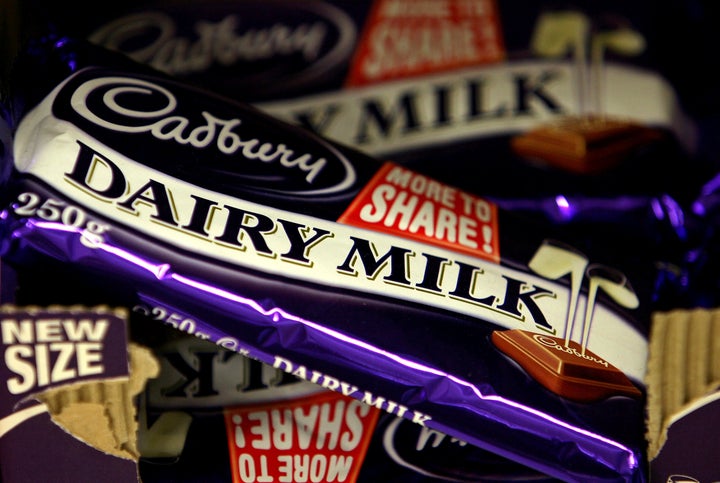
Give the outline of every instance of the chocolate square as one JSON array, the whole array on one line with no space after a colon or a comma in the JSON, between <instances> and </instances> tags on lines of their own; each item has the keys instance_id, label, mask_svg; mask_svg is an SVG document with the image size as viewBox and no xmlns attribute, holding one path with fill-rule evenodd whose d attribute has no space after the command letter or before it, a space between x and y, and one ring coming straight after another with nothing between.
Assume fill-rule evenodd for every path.
<instances>
[{"instance_id":1,"label":"chocolate square","mask_svg":"<svg viewBox=\"0 0 720 483\"><path fill-rule=\"evenodd\" d=\"M563 339L552 336L518 329L492 332L492 340L496 347L526 370L528 374L549 390L565 398L580 402L591 402L614 396L622 395L632 397L640 397L641 393L623 373L612 365L576 342L571 341L566 345Z\"/></svg>"},{"instance_id":2,"label":"chocolate square","mask_svg":"<svg viewBox=\"0 0 720 483\"><path fill-rule=\"evenodd\" d=\"M663 137L660 131L629 121L597 116L569 117L556 122L538 127L522 135L514 137L511 141L511 147L515 153L526 158L538 160L553 166L580 173L592 173L601 171L617 165L637 148Z\"/></svg>"}]
</instances>

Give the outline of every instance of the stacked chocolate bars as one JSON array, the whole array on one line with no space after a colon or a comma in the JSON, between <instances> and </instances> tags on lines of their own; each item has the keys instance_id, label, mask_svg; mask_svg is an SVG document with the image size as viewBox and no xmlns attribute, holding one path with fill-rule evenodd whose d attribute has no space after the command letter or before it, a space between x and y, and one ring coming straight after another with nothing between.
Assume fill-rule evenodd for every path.
<instances>
[{"instance_id":1,"label":"stacked chocolate bars","mask_svg":"<svg viewBox=\"0 0 720 483\"><path fill-rule=\"evenodd\" d=\"M667 28L699 29L682 4L651 8L619 2L565 7L479 0L136 2L76 8L35 0L17 7L21 44L3 81L2 161L3 369L10 402L0 416L0 453L3 481L38 481L27 469L35 440L52 433L43 449L58 475L82 465L75 481L94 481L105 466L116 481L665 481L671 473L708 481L718 476L703 451L679 463L671 421L717 408L715 361L714 175L712 92L687 87L676 69L690 58L670 56L663 50ZM684 318L699 313L703 321L688 327ZM697 347L675 358L672 348Z\"/></svg>"}]
</instances>

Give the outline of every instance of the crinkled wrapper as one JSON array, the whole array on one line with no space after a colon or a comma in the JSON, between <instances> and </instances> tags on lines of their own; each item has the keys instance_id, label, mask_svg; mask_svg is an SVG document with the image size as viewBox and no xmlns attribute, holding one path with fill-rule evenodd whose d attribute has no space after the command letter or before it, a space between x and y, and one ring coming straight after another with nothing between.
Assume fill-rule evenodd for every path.
<instances>
[{"instance_id":1,"label":"crinkled wrapper","mask_svg":"<svg viewBox=\"0 0 720 483\"><path fill-rule=\"evenodd\" d=\"M238 102L185 84L98 48L60 37L35 43L18 60L6 106L3 164L2 258L17 269L22 302L43 303L104 300L125 305L149 324L163 323L428 428L436 430L544 474L568 481L645 481L644 378L650 311L669 280L662 268L663 249L643 249L679 227L670 203L640 197L626 215L648 223L646 234L629 234L617 229L594 230L513 213L480 196L459 190L332 142ZM558 352L596 363L625 380L607 391L583 374L539 376L525 366L529 355L502 351L497 335L523 333ZM487 242L470 248L457 237L428 236L427 217L397 229L389 218L375 220L399 192L458 222L483 224L473 235ZM431 186L473 207L469 212L424 187ZM573 394L551 386L559 380L563 384L580 386Z\"/></svg>"}]
</instances>

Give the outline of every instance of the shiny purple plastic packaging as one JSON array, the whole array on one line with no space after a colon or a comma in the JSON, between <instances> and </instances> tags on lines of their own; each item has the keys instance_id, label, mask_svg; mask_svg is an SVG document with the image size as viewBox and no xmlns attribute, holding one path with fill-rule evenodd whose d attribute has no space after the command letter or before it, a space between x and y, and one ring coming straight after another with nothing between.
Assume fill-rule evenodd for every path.
<instances>
[{"instance_id":1,"label":"shiny purple plastic packaging","mask_svg":"<svg viewBox=\"0 0 720 483\"><path fill-rule=\"evenodd\" d=\"M292 455L297 480L303 480L302 459L312 457L312 481L337 481L417 483L488 481L493 482L513 481L543 482L558 481L519 464L402 418L373 408L365 413L366 425L352 427L353 435L368 434L363 455L359 444L350 451L336 444L335 434L348 435L348 428L336 423L344 408L351 416L357 409L351 399L280 370L160 324L150 324L136 315L134 323L143 326L134 332L141 342L151 347L162 368L160 376L149 382L141 408L149 424L141 426L139 441L144 441L160 419L175 419L179 422L167 430L173 441L184 440L183 450L176 453L164 446L145 449L140 460L139 471L143 482L184 481L232 482L232 457L227 435L231 430L225 422L224 413L253 412L255 425L244 429L245 441L257 441L267 436L273 443L253 452L254 445L248 444L243 454L245 465L245 479L249 481L252 469L265 468L257 480L285 481L287 476L278 475L278 468L288 468L288 456ZM329 403L337 409L322 417L326 424L309 424L318 397L323 407ZM261 415L284 413L283 424L270 426L264 433ZM304 438L290 445L288 434L295 432L304 434ZM293 423L286 413L291 410L303 413ZM349 475L349 468L360 466L356 480ZM303 407L310 399L311 407ZM329 456L325 451L333 446Z\"/></svg>"},{"instance_id":2,"label":"shiny purple plastic packaging","mask_svg":"<svg viewBox=\"0 0 720 483\"><path fill-rule=\"evenodd\" d=\"M30 300L113 297L134 311L300 377L566 481L644 481L644 375L649 317L658 280L656 251L638 252L637 242L611 230L598 234L566 229L517 217L479 198L431 183L422 175L408 178L489 209L488 246L473 256L455 246L443 247L417 236L348 225L367 188L382 186L388 165L267 116L250 107L188 86L95 48L66 39L35 43L19 60L8 99L9 125L15 147L5 150L2 225L2 257L17 268ZM494 343L494 333L527 333L553 349L610 369L636 396L607 393L581 401L546 387ZM595 382L581 378L569 382L595 387Z\"/></svg>"}]
</instances>

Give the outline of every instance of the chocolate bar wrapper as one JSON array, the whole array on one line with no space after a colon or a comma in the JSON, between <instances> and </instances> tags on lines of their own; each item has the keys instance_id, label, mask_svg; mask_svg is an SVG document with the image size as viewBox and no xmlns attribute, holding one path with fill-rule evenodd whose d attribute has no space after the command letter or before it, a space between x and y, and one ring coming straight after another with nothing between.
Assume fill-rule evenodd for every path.
<instances>
[{"instance_id":1,"label":"chocolate bar wrapper","mask_svg":"<svg viewBox=\"0 0 720 483\"><path fill-rule=\"evenodd\" d=\"M653 6L656 13L621 2L606 3L601 9L579 2L562 9L540 3L446 0L411 15L398 0L286 2L226 1L201 2L151 1L113 2L92 8L85 16L73 15L74 7L38 0L16 6L28 24L36 25L26 35L41 35L49 30L80 36L182 80L238 100L251 102L266 112L383 159L389 159L451 184L483 194L504 208L584 231L634 232L647 249L656 250L657 263L666 267L666 279L680 279L689 245L684 213L713 169L706 158L713 133L707 87L688 86L676 66L702 54L704 46L688 35L676 40L688 47L683 55L658 55L668 29L705 33L712 21L711 11L700 21L679 5ZM570 169L548 169L547 163L528 162L510 151L514 139L523 132L568 123L568 135L583 133L602 138L646 138L646 128L662 136L649 135L647 143L630 141L624 162L612 169L585 173ZM607 47L600 72L576 56L548 54L542 46L543 33L563 37L572 26L597 29L583 40L599 41L611 34L638 43L635 53ZM587 111L577 95L591 70L604 81L601 99ZM608 126L595 132L591 125L603 126L603 116L608 115ZM415 40L424 48L406 50ZM465 41L449 34L454 28Z\"/></svg>"},{"instance_id":2,"label":"chocolate bar wrapper","mask_svg":"<svg viewBox=\"0 0 720 483\"><path fill-rule=\"evenodd\" d=\"M142 481L239 481L266 480L281 481L288 480L416 482L523 481L548 482L556 480L477 447L365 404L358 400L327 389L207 341L156 324L153 331L140 326L140 338L150 343L161 368L159 376L150 381L139 405L141 413L138 439L141 452L139 471ZM147 321L135 320L135 324L146 325Z\"/></svg>"},{"instance_id":3,"label":"chocolate bar wrapper","mask_svg":"<svg viewBox=\"0 0 720 483\"><path fill-rule=\"evenodd\" d=\"M284 0L256 1L150 1L136 0L86 6L86 15L79 16L72 13L82 3L72 0L62 8L53 2L42 0L31 0L18 7L37 31L85 38L96 44L125 54L137 61L180 79L246 102L294 98L311 93L333 91L349 86L388 81L422 73L454 70L471 65L494 63L506 58L496 1L468 2L464 7L453 2L428 7L445 16L439 23L426 21L427 13L416 14L412 26L422 30L414 39L425 42L424 49L416 49L408 42L394 43L396 32L404 27L400 22L380 32L384 44L364 38L367 30L384 27L375 23L388 10L402 21L408 3L342 0L299 2ZM437 56L432 60L432 40L442 40L446 55L452 56L452 50L461 48L466 51L447 61ZM388 69L392 65L364 68L360 64L378 64L384 61L378 56L387 56L395 61L410 60L404 68ZM366 62L356 61L365 56ZM408 59L406 53L416 54Z\"/></svg>"},{"instance_id":4,"label":"chocolate bar wrapper","mask_svg":"<svg viewBox=\"0 0 720 483\"><path fill-rule=\"evenodd\" d=\"M674 37L683 58L667 53L665 33L708 31L710 20L698 22L680 5L629 6L626 2L604 2L602 7L575 1L562 8L542 3L444 0L422 10L409 10L398 0L287 2L127 2L106 4L84 17L67 13L74 9L36 0L25 9L48 28L82 37L182 80L254 105L265 112L381 159L389 159L438 180L485 196L504 208L577 230L637 235L636 242L656 251L657 263L665 268L665 278L685 292L683 280L689 240L685 225L686 211L702 185L714 172L714 124L706 108L711 91L685 84L676 65L690 77L689 56L702 58L704 45L688 34ZM601 56L590 54L590 46L600 47Z\"/></svg>"},{"instance_id":5,"label":"chocolate bar wrapper","mask_svg":"<svg viewBox=\"0 0 720 483\"><path fill-rule=\"evenodd\" d=\"M35 299L111 298L136 312L412 422L463 441L553 477L571 481L641 481L645 479L643 414L648 321L656 282L655 261L625 237L601 239L512 215L487 199L434 180L392 162L382 162L271 117L251 107L199 89L77 40L51 37L32 44L16 64L7 109L14 148L5 151L2 230L3 258L18 268L20 282Z\"/></svg>"},{"instance_id":6,"label":"chocolate bar wrapper","mask_svg":"<svg viewBox=\"0 0 720 483\"><path fill-rule=\"evenodd\" d=\"M709 107L717 97L701 69L713 56L701 38L713 36L716 17L710 8L697 15L683 2L603 2L602 6L582 1L568 2L562 7L546 2L463 0L430 1L419 10L400 0L286 2L282 1L198 2L159 1L109 2L79 17L68 4L31 0L25 10L54 30L83 37L183 80L241 101L252 102L267 112L383 159L390 158L438 180L483 194L502 204L530 197L550 201L557 197L598 199L612 205L613 217L623 212L625 196L670 197L685 206L716 167L713 149L717 123ZM467 177L469 167L478 174Z\"/></svg>"}]
</instances>

